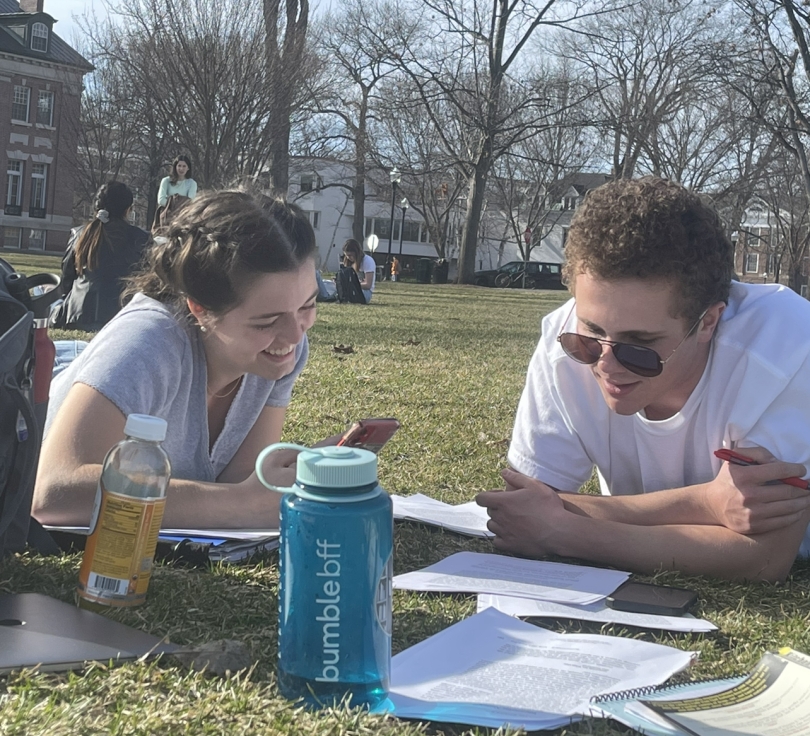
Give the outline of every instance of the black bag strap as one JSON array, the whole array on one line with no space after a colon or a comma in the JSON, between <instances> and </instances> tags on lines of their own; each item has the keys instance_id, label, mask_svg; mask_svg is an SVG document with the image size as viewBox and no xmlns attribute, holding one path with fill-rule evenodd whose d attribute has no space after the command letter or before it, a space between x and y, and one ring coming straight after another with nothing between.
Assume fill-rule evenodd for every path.
<instances>
[{"instance_id":1,"label":"black bag strap","mask_svg":"<svg viewBox=\"0 0 810 736\"><path fill-rule=\"evenodd\" d=\"M41 441L41 430L37 423L31 404L20 386L16 383L11 375L7 375L3 385L8 391L15 408L20 412L28 429L28 436L25 442L20 444L25 448L20 454L22 459L16 458L15 463L20 462L20 481L15 488L10 490L3 503L2 514L0 518L0 537L4 534L15 517L23 500L27 497L27 491L34 482Z\"/></svg>"}]
</instances>

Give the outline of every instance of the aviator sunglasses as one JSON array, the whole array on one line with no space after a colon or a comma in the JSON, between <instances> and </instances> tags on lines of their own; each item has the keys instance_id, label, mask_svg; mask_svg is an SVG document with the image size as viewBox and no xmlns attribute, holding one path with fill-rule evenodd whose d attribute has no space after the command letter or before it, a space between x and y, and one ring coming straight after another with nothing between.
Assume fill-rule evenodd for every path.
<instances>
[{"instance_id":1,"label":"aviator sunglasses","mask_svg":"<svg viewBox=\"0 0 810 736\"><path fill-rule=\"evenodd\" d=\"M655 350L647 347L568 332L561 332L557 339L567 356L580 363L590 365L594 364L601 358L604 346L609 345L616 360L626 369L643 377L655 377L661 374L664 366L673 356L678 349L695 330L709 310L705 310L680 342L664 361ZM568 323L574 308L573 306L563 326Z\"/></svg>"}]
</instances>

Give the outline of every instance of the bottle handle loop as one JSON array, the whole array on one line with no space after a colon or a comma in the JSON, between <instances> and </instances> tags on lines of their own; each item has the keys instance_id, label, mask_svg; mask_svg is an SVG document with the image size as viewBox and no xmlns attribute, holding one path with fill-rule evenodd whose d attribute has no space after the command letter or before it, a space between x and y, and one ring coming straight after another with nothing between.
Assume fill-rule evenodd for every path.
<instances>
[{"instance_id":1,"label":"bottle handle loop","mask_svg":"<svg viewBox=\"0 0 810 736\"><path fill-rule=\"evenodd\" d=\"M300 451L309 450L313 449L292 443L274 443L260 452L255 463L255 468L256 474L260 482L268 489L282 494L294 492L294 487L283 487L274 485L268 482L263 473L262 466L266 458L274 452L283 449L294 449Z\"/></svg>"}]
</instances>

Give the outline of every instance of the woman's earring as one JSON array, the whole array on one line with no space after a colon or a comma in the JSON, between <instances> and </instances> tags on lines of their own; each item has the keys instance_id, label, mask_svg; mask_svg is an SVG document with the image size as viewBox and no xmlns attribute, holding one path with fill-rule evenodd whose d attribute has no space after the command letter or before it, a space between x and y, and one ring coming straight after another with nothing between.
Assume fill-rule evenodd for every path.
<instances>
[{"instance_id":1,"label":"woman's earring","mask_svg":"<svg viewBox=\"0 0 810 736\"><path fill-rule=\"evenodd\" d=\"M201 333L202 332L205 333L207 332L207 328L203 325L199 323L198 322Z\"/></svg>"}]
</instances>

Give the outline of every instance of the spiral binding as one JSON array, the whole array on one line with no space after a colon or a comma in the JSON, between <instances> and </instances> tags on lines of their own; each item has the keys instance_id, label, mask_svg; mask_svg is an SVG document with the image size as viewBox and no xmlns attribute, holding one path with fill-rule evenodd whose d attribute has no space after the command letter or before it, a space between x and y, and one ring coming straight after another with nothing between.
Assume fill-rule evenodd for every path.
<instances>
[{"instance_id":1,"label":"spiral binding","mask_svg":"<svg viewBox=\"0 0 810 736\"><path fill-rule=\"evenodd\" d=\"M608 702L614 702L626 700L637 700L647 696L674 693L699 684L732 682L738 680L740 675L721 678L706 678L669 685L654 685L631 689L593 696L590 700L590 704L596 704Z\"/></svg>"}]
</instances>

